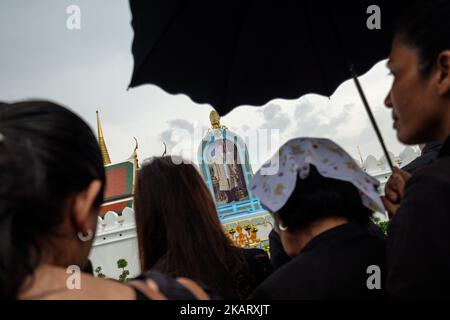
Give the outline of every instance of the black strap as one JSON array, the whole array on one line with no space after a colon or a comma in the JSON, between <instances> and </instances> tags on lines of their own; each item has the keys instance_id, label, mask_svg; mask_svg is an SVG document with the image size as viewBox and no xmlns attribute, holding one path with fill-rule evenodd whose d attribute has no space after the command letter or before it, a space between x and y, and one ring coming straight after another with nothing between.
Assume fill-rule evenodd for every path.
<instances>
[{"instance_id":1,"label":"black strap","mask_svg":"<svg viewBox=\"0 0 450 320\"><path fill-rule=\"evenodd\" d=\"M135 287L133 287L133 288L135 292L135 300L151 300L148 296Z\"/></svg>"},{"instance_id":2,"label":"black strap","mask_svg":"<svg viewBox=\"0 0 450 320\"><path fill-rule=\"evenodd\" d=\"M139 276L134 280L142 280L144 281L150 279L154 281L158 286L159 290L167 299L172 300L198 300L196 296L188 289L174 279L169 276L159 272L153 271L146 271ZM197 283L206 293L211 299L220 299L218 295L213 292L207 287L197 282Z\"/></svg>"}]
</instances>

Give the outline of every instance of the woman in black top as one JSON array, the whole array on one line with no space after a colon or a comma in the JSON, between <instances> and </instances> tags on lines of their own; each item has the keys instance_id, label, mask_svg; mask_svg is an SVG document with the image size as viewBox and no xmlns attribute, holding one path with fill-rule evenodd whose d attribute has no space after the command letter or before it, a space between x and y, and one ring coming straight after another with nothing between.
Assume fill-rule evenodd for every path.
<instances>
[{"instance_id":1,"label":"woman in black top","mask_svg":"<svg viewBox=\"0 0 450 320\"><path fill-rule=\"evenodd\" d=\"M385 264L385 240L367 228L372 212L369 198L362 198L363 191L367 192L371 199L381 204L381 200L375 190L372 178L361 171L349 156L342 162L347 171L340 172L342 168L339 164L327 155L321 156L320 151L338 153L345 156L344 151L325 139L299 139L298 144L294 138L279 150L280 168L275 174L264 176L259 170L252 182L252 189L264 206L274 214L275 224L274 232L278 233L284 252L293 259L285 263L255 290L251 298L256 299L382 299L384 295L383 273Z\"/></svg>"},{"instance_id":2,"label":"woman in black top","mask_svg":"<svg viewBox=\"0 0 450 320\"><path fill-rule=\"evenodd\" d=\"M412 2L397 21L397 29L394 39L388 64L394 78L392 87L385 101L386 106L393 111L394 126L398 138L402 143L412 145L435 141L442 144L437 160L425 167L418 170L411 176L406 172L396 169L386 188L385 206L393 216L388 232L388 268L387 289L391 298L407 299L430 298L450 298L450 200L450 55L450 2L446 0L431 0Z\"/></svg>"},{"instance_id":3,"label":"woman in black top","mask_svg":"<svg viewBox=\"0 0 450 320\"><path fill-rule=\"evenodd\" d=\"M135 211L141 266L141 270L157 270L176 277L188 277L206 285L215 290L225 299L246 299L253 290L271 273L272 269L268 256L264 250L257 249L245 250L235 247L225 233L219 220L211 194L196 168L192 165L184 163L176 164L171 156L159 158L153 158L142 166L138 174L135 195Z\"/></svg>"}]
</instances>

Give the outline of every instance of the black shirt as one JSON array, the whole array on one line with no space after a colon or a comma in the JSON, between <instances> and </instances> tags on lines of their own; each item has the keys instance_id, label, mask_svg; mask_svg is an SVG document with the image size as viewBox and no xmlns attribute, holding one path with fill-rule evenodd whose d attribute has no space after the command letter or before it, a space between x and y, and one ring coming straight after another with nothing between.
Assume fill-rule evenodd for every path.
<instances>
[{"instance_id":1,"label":"black shirt","mask_svg":"<svg viewBox=\"0 0 450 320\"><path fill-rule=\"evenodd\" d=\"M138 276L135 280L139 280L143 281L151 279L158 285L159 292L160 292L169 300L197 300L193 293L188 289L171 277L165 274L159 272L151 271L147 271ZM219 299L219 297L215 291L211 290L206 286L200 283L197 283L205 292L209 297L211 299ZM136 300L151 300L148 296L137 288L133 287L135 294Z\"/></svg>"},{"instance_id":2,"label":"black shirt","mask_svg":"<svg viewBox=\"0 0 450 320\"><path fill-rule=\"evenodd\" d=\"M238 248L242 257L242 264L238 265L228 265L226 270L215 270L215 275L217 282L223 284L223 287L214 287L210 284L207 285L222 298L228 300L246 300L255 289L259 285L272 273L273 269L267 253L263 250L258 248L246 249ZM186 274L181 273L175 270L164 270L164 256L152 270L167 274L173 277L187 277L201 285L201 280ZM193 261L186 261L186 263L196 263Z\"/></svg>"},{"instance_id":3,"label":"black shirt","mask_svg":"<svg viewBox=\"0 0 450 320\"><path fill-rule=\"evenodd\" d=\"M235 288L236 296L232 298L242 300L248 299L250 295L255 289L258 286L269 276L270 276L273 270L268 254L264 250L255 248L253 249L242 249L242 250L247 266L244 270L238 270L233 277L235 282Z\"/></svg>"},{"instance_id":4,"label":"black shirt","mask_svg":"<svg viewBox=\"0 0 450 320\"><path fill-rule=\"evenodd\" d=\"M396 299L437 298L450 298L450 161L450 136L443 146L436 161L430 165L419 170L406 183L404 197L397 212L391 221L388 231L387 260L388 266L387 291L390 297Z\"/></svg>"},{"instance_id":5,"label":"black shirt","mask_svg":"<svg viewBox=\"0 0 450 320\"><path fill-rule=\"evenodd\" d=\"M306 299L361 299L384 298L383 274L381 273L381 289L368 290L367 281L372 274L367 272L368 267L375 265L379 267L381 272L384 270L385 262L385 241L369 233L368 229L355 223L348 223L329 230L313 238L295 258L276 271L260 286L256 289L252 296L253 299L281 299L285 300Z\"/></svg>"},{"instance_id":6,"label":"black shirt","mask_svg":"<svg viewBox=\"0 0 450 320\"><path fill-rule=\"evenodd\" d=\"M281 240L278 234L277 234L273 228L269 234L270 252L270 260L272 264L274 271L281 267L292 259L292 258L287 255L282 245ZM371 234L380 238L385 239L386 237L382 230L370 219L366 226L370 234Z\"/></svg>"},{"instance_id":7,"label":"black shirt","mask_svg":"<svg viewBox=\"0 0 450 320\"><path fill-rule=\"evenodd\" d=\"M438 157L440 150L442 146L440 143L436 142L433 142L426 144L421 153L421 156L417 158L407 165L402 168L402 170L406 171L411 174L415 172L417 170L424 167L429 165L435 161Z\"/></svg>"},{"instance_id":8,"label":"black shirt","mask_svg":"<svg viewBox=\"0 0 450 320\"><path fill-rule=\"evenodd\" d=\"M285 264L291 261L291 257L288 256L284 250L279 236L276 232L273 228L269 234L270 254L270 260L274 269L275 270L276 270L281 267Z\"/></svg>"}]
</instances>

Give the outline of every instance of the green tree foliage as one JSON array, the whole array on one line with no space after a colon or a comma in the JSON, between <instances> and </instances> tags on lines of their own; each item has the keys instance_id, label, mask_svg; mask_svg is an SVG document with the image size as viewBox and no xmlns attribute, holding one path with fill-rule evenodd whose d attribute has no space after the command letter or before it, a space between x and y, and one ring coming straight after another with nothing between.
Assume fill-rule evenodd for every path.
<instances>
[{"instance_id":1,"label":"green tree foliage","mask_svg":"<svg viewBox=\"0 0 450 320\"><path fill-rule=\"evenodd\" d=\"M124 269L128 266L128 262L124 259L119 259L117 262L117 267L120 269L122 269L122 272L120 276L119 277L119 281L123 282L127 282L128 281L128 277L130 274L129 270Z\"/></svg>"},{"instance_id":2,"label":"green tree foliage","mask_svg":"<svg viewBox=\"0 0 450 320\"><path fill-rule=\"evenodd\" d=\"M95 269L95 273L98 278L104 278L106 277L105 274L102 273L102 268L103 267L99 266Z\"/></svg>"}]
</instances>

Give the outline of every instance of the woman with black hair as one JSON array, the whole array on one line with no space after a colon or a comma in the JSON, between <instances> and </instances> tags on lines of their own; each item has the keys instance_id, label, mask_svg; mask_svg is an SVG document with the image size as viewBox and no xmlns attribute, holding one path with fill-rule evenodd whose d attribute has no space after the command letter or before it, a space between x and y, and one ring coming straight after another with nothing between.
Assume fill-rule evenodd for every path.
<instances>
[{"instance_id":1,"label":"woman with black hair","mask_svg":"<svg viewBox=\"0 0 450 320\"><path fill-rule=\"evenodd\" d=\"M141 264L141 270L156 270L177 277L181 276L190 278L217 290L223 299L247 299L252 291L271 273L272 269L267 253L261 249L243 249L236 247L226 235L220 222L212 195L197 169L176 156L154 157L144 163L138 174L135 195L135 212Z\"/></svg>"},{"instance_id":2,"label":"woman with black hair","mask_svg":"<svg viewBox=\"0 0 450 320\"><path fill-rule=\"evenodd\" d=\"M436 161L411 175L396 168L386 187L385 207L393 217L388 230L387 262L388 266L387 291L391 298L409 299L426 298L450 298L450 203L449 199L450 183L450 1L445 0L414 1L397 21L397 29L392 46L388 66L394 78L392 87L385 101L386 106L392 110L394 125L398 138L402 143L411 145L436 141L443 144Z\"/></svg>"},{"instance_id":3,"label":"woman with black hair","mask_svg":"<svg viewBox=\"0 0 450 320\"><path fill-rule=\"evenodd\" d=\"M383 277L385 248L384 239L370 232L368 226L373 210L384 212L380 197L375 188L378 182L361 170L347 153L331 141L326 139L299 138L290 141L281 147L277 155L256 173L251 183L253 191L268 210L274 214L275 224L274 230L278 233L285 252L293 259L282 266L253 293L253 299L380 299L384 297ZM276 174L265 176L264 171L269 164L279 165Z\"/></svg>"},{"instance_id":4,"label":"woman with black hair","mask_svg":"<svg viewBox=\"0 0 450 320\"><path fill-rule=\"evenodd\" d=\"M207 298L206 293L190 280L180 279L179 283L159 275L150 275L142 281L131 282L128 286L115 281L100 279L79 271L86 269L89 254L95 235L99 209L102 202L105 182L105 174L100 150L94 135L86 123L68 109L48 101L28 101L9 104L0 103L0 299L164 299L176 293L177 297L193 298L198 297ZM147 278L153 276L162 281L164 285L171 284L172 292L159 292L157 281Z\"/></svg>"}]
</instances>

